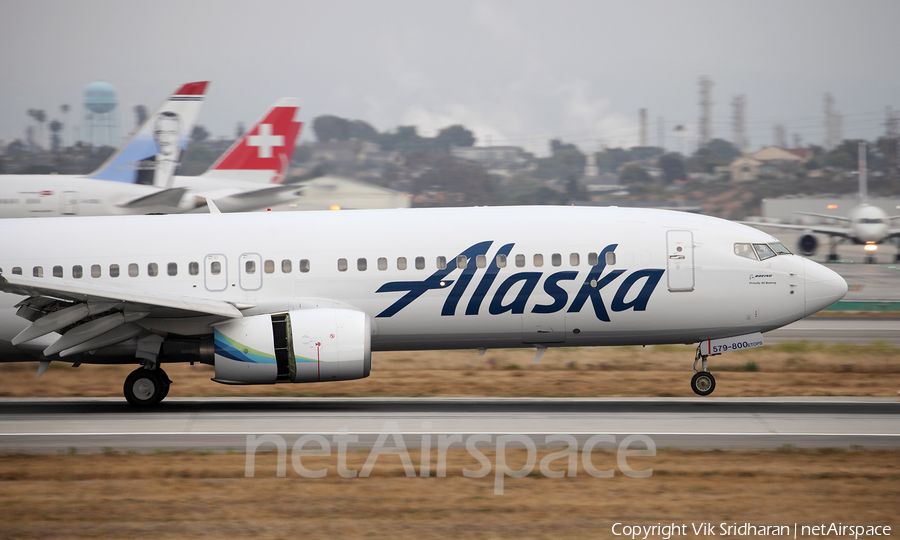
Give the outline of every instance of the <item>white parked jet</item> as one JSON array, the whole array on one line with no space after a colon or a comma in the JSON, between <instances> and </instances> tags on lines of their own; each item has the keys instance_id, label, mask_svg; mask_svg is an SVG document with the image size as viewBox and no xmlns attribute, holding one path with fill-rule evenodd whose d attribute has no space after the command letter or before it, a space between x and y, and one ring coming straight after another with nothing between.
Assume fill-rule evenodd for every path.
<instances>
[{"instance_id":1,"label":"white parked jet","mask_svg":"<svg viewBox=\"0 0 900 540\"><path fill-rule=\"evenodd\" d=\"M817 251L819 243L815 233L828 235L831 239L828 261L838 261L836 249L839 243L846 241L863 246L867 253L866 262L874 263L875 259L873 255L879 245L893 238L900 237L900 228L890 228L891 220L900 219L900 216L888 216L884 210L868 203L867 186L866 148L865 142L859 142L859 205L851 209L847 216L806 212L794 212L798 214L844 222L847 227L795 225L743 222L748 225L805 231L798 239L798 249L805 256L814 255ZM894 258L900 263L900 251Z\"/></svg>"},{"instance_id":2,"label":"white parked jet","mask_svg":"<svg viewBox=\"0 0 900 540\"><path fill-rule=\"evenodd\" d=\"M824 309L844 296L848 285L837 273L792 253L772 237L753 228L715 218L662 210L568 207L469 208L112 217L0 221L0 292L0 326L0 359L8 361L40 360L39 377L51 360L77 364L141 363L125 382L126 400L135 405L155 405L167 394L170 381L161 366L167 362L199 362L215 365L215 381L227 384L303 383L364 378L371 372L371 351L395 350L536 347L539 355L548 347L696 343L703 368L691 379L694 392L706 396L716 384L707 367L707 356L762 345L761 334Z\"/></svg>"},{"instance_id":3,"label":"white parked jet","mask_svg":"<svg viewBox=\"0 0 900 540\"><path fill-rule=\"evenodd\" d=\"M201 107L207 83L197 82L183 85L151 116L126 144L95 172L85 176L61 175L0 175L0 218L27 217L83 216L187 212L198 209L205 211L206 199L214 199L222 211L242 211L263 208L290 201L299 196L300 186L280 185L287 168L301 124L293 119L299 107L299 99L282 98L203 175L196 177L174 176L181 152L187 144Z\"/></svg>"}]
</instances>

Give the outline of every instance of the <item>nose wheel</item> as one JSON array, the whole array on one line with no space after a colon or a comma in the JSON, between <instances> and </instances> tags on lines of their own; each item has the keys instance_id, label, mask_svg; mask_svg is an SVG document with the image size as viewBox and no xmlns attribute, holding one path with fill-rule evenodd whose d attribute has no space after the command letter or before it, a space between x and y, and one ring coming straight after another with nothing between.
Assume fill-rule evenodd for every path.
<instances>
[{"instance_id":1,"label":"nose wheel","mask_svg":"<svg viewBox=\"0 0 900 540\"><path fill-rule=\"evenodd\" d=\"M710 372L702 371L694 374L691 381L691 387L694 392L699 395L704 396L711 394L715 388L715 378Z\"/></svg>"},{"instance_id":2,"label":"nose wheel","mask_svg":"<svg viewBox=\"0 0 900 540\"><path fill-rule=\"evenodd\" d=\"M691 388L697 395L706 396L712 393L715 388L715 377L707 370L707 356L701 356L699 346L698 348L694 363L694 369L695 373L691 380ZM702 371L697 371L696 366L699 359L702 363Z\"/></svg>"}]
</instances>

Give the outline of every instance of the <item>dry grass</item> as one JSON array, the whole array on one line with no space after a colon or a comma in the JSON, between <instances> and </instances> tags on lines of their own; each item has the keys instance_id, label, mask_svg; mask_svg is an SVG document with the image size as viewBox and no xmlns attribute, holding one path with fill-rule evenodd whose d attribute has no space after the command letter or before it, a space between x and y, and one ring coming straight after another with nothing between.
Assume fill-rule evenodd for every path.
<instances>
[{"instance_id":1,"label":"dry grass","mask_svg":"<svg viewBox=\"0 0 900 540\"><path fill-rule=\"evenodd\" d=\"M240 387L219 385L210 381L214 371L209 366L180 364L164 365L173 382L170 397L210 396L538 396L555 397L580 396L694 396L689 387L694 350L688 346L657 346L653 347L571 348L549 350L537 366L532 364L533 350L492 350L480 358L472 351L375 353L372 374L368 379L322 384L286 384ZM900 386L900 348L889 344L841 345L798 342L770 346L710 358L710 368L717 377L716 396L896 396ZM120 397L124 380L134 366L82 366L77 369L55 361L41 379L35 379L37 364L0 364L0 397Z\"/></svg>"},{"instance_id":2,"label":"dry grass","mask_svg":"<svg viewBox=\"0 0 900 540\"><path fill-rule=\"evenodd\" d=\"M288 459L287 478L276 478L274 453L257 455L255 478L245 478L244 454L189 454L61 456L0 456L0 538L127 538L131 539L206 538L415 538L611 538L610 527L615 522L634 524L727 522L779 525L835 523L891 525L896 531L900 497L900 451L844 451L700 452L661 450L657 456L628 459L634 469L654 468L651 478L627 478L617 470L613 478L593 478L580 469L575 478L548 478L537 472L520 479L506 478L504 496L493 495L493 475L478 479L462 477L463 468L478 469L480 464L463 449L449 452L447 478L407 478L397 456L380 456L369 478L342 479L337 475L335 456L303 457L303 464L311 469L328 468L325 479L304 479L294 472ZM593 453L597 468L617 468L614 454ZM359 451L348 456L349 469L360 469L369 454ZM507 451L512 468L524 463L525 451ZM419 453L411 450L412 462L419 464ZM565 461L560 459L552 468L560 470Z\"/></svg>"}]
</instances>

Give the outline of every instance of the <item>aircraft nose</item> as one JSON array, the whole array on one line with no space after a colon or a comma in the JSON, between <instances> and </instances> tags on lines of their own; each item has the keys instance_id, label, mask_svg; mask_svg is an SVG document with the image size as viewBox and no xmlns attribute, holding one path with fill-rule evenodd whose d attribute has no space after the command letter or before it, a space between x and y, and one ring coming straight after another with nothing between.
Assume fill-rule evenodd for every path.
<instances>
[{"instance_id":1,"label":"aircraft nose","mask_svg":"<svg viewBox=\"0 0 900 540\"><path fill-rule=\"evenodd\" d=\"M809 316L835 303L845 296L848 290L847 282L838 274L825 266L804 258L805 292L805 314Z\"/></svg>"}]
</instances>

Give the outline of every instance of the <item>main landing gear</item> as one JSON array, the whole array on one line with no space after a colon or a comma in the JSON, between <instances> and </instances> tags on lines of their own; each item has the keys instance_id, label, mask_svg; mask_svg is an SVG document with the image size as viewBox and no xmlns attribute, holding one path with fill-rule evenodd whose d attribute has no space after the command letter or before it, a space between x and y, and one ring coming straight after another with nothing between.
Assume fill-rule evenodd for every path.
<instances>
[{"instance_id":1,"label":"main landing gear","mask_svg":"<svg viewBox=\"0 0 900 540\"><path fill-rule=\"evenodd\" d=\"M167 396L171 382L164 370L158 366L154 369L142 366L131 373L126 379L124 386L124 395L129 404L136 407L151 407L161 402Z\"/></svg>"},{"instance_id":2,"label":"main landing gear","mask_svg":"<svg viewBox=\"0 0 900 540\"><path fill-rule=\"evenodd\" d=\"M707 356L701 356L699 347L698 347L694 363L694 369L695 373L691 380L691 388L697 395L706 396L712 393L715 388L715 378L707 369ZM702 371L696 371L697 360L702 361Z\"/></svg>"}]
</instances>

